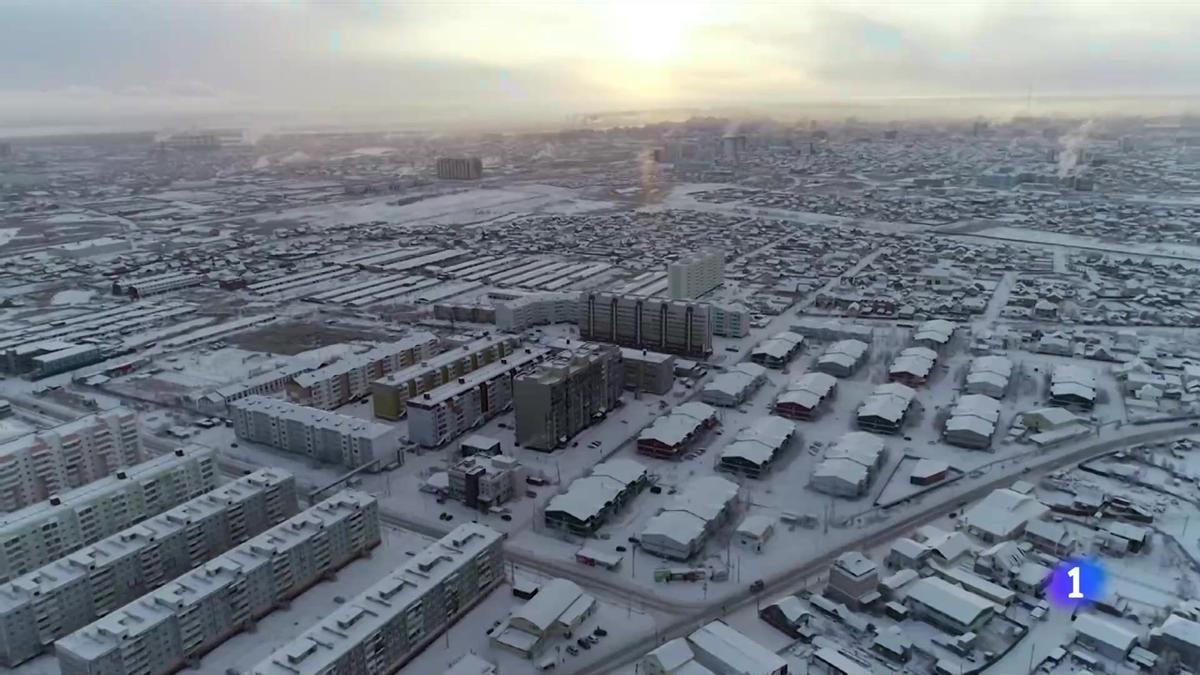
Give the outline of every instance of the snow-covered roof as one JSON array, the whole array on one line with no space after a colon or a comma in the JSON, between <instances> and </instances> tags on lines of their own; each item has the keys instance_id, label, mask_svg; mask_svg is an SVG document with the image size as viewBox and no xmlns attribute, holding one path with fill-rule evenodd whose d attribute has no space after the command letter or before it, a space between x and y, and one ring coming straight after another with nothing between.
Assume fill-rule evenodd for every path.
<instances>
[{"instance_id":1,"label":"snow-covered roof","mask_svg":"<svg viewBox=\"0 0 1200 675\"><path fill-rule=\"evenodd\" d=\"M737 533L760 539L764 537L768 531L774 527L775 519L769 516L762 514L756 514L745 517L737 528Z\"/></svg>"},{"instance_id":2,"label":"snow-covered roof","mask_svg":"<svg viewBox=\"0 0 1200 675\"><path fill-rule=\"evenodd\" d=\"M627 485L609 477L592 475L574 480L566 492L552 497L546 505L546 512L563 512L580 521L585 521L600 514L609 502L613 501Z\"/></svg>"},{"instance_id":3,"label":"snow-covered roof","mask_svg":"<svg viewBox=\"0 0 1200 675\"><path fill-rule=\"evenodd\" d=\"M908 597L950 618L963 625L970 625L982 614L993 611L995 607L990 601L963 588L936 577L927 577L914 582L909 588Z\"/></svg>"},{"instance_id":4,"label":"snow-covered roof","mask_svg":"<svg viewBox=\"0 0 1200 675\"><path fill-rule=\"evenodd\" d=\"M967 394L960 397L955 404L952 412L953 416L974 416L983 419L994 424L999 419L1001 407L999 402L992 398L981 394Z\"/></svg>"},{"instance_id":5,"label":"snow-covered roof","mask_svg":"<svg viewBox=\"0 0 1200 675\"><path fill-rule=\"evenodd\" d=\"M881 438L868 432L858 431L853 431L845 434L826 450L824 455L826 459L842 458L851 460L868 467L874 467L885 450L885 443Z\"/></svg>"},{"instance_id":6,"label":"snow-covered roof","mask_svg":"<svg viewBox=\"0 0 1200 675\"><path fill-rule=\"evenodd\" d=\"M1047 506L1030 495L1021 494L1007 488L995 489L986 497L965 512L962 517L967 526L1000 538L1007 537L1031 521L1039 518L1049 510Z\"/></svg>"},{"instance_id":7,"label":"snow-covered roof","mask_svg":"<svg viewBox=\"0 0 1200 675\"><path fill-rule=\"evenodd\" d=\"M696 401L691 401L679 405L674 408L672 412L672 417L677 415L688 417L700 421L705 421L715 418L717 414L716 409L709 405Z\"/></svg>"},{"instance_id":8,"label":"snow-covered roof","mask_svg":"<svg viewBox=\"0 0 1200 675\"><path fill-rule=\"evenodd\" d=\"M653 656L665 672L674 673L676 669L693 660L694 656L692 650L684 638L677 638L669 641L649 652L646 656Z\"/></svg>"},{"instance_id":9,"label":"snow-covered roof","mask_svg":"<svg viewBox=\"0 0 1200 675\"><path fill-rule=\"evenodd\" d=\"M752 352L753 356L761 354L769 357L781 359L785 358L801 345L804 338L797 334L785 331L777 334L757 345Z\"/></svg>"},{"instance_id":10,"label":"snow-covered roof","mask_svg":"<svg viewBox=\"0 0 1200 675\"><path fill-rule=\"evenodd\" d=\"M786 392L802 391L809 392L821 397L826 397L836 386L838 379L827 373L819 372L808 372L795 379L787 385Z\"/></svg>"},{"instance_id":11,"label":"snow-covered roof","mask_svg":"<svg viewBox=\"0 0 1200 675\"><path fill-rule=\"evenodd\" d=\"M644 526L641 534L642 538L657 536L675 542L681 547L685 547L704 536L707 520L689 512L683 511L664 511L649 519Z\"/></svg>"},{"instance_id":12,"label":"snow-covered roof","mask_svg":"<svg viewBox=\"0 0 1200 675\"><path fill-rule=\"evenodd\" d=\"M553 578L542 585L538 593L523 605L514 610L511 615L511 621L520 620L544 633L552 626L553 622L565 613L569 607L585 594L582 589L572 581L560 578Z\"/></svg>"},{"instance_id":13,"label":"snow-covered roof","mask_svg":"<svg viewBox=\"0 0 1200 675\"><path fill-rule=\"evenodd\" d=\"M617 480L626 485L630 485L642 479L647 473L646 467L634 460L626 458L615 458L595 465L592 470L591 475L596 476L606 476Z\"/></svg>"},{"instance_id":14,"label":"snow-covered roof","mask_svg":"<svg viewBox=\"0 0 1200 675\"><path fill-rule=\"evenodd\" d=\"M791 404L800 406L809 409L815 408L821 401L821 396L808 390L789 389L780 394L776 400L776 404Z\"/></svg>"},{"instance_id":15,"label":"snow-covered roof","mask_svg":"<svg viewBox=\"0 0 1200 675\"><path fill-rule=\"evenodd\" d=\"M786 620L791 623L796 623L805 616L811 615L811 613L801 601L799 598L793 595L788 595L766 605L777 607Z\"/></svg>"},{"instance_id":16,"label":"snow-covered roof","mask_svg":"<svg viewBox=\"0 0 1200 675\"><path fill-rule=\"evenodd\" d=\"M1122 626L1089 613L1077 615L1072 625L1077 633L1088 637L1093 641L1112 647L1121 651L1128 651L1138 641L1138 635Z\"/></svg>"},{"instance_id":17,"label":"snow-covered roof","mask_svg":"<svg viewBox=\"0 0 1200 675\"><path fill-rule=\"evenodd\" d=\"M847 356L854 362L861 358L869 348L869 344L860 340L852 339L848 339L835 342L828 347L823 354L822 359L839 354Z\"/></svg>"},{"instance_id":18,"label":"snow-covered roof","mask_svg":"<svg viewBox=\"0 0 1200 675\"><path fill-rule=\"evenodd\" d=\"M688 641L692 643L693 647L704 652L724 665L723 671L753 675L767 675L786 669L787 664L781 657L719 620L705 625L688 636Z\"/></svg>"},{"instance_id":19,"label":"snow-covered roof","mask_svg":"<svg viewBox=\"0 0 1200 675\"><path fill-rule=\"evenodd\" d=\"M834 562L834 566L843 570L850 575L857 577L862 576L878 569L876 564L860 552L856 551L847 551L836 558Z\"/></svg>"},{"instance_id":20,"label":"snow-covered roof","mask_svg":"<svg viewBox=\"0 0 1200 675\"><path fill-rule=\"evenodd\" d=\"M1050 391L1053 397L1074 396L1087 400L1091 400L1095 398L1096 393L1094 388L1074 382L1059 382L1057 381L1052 383Z\"/></svg>"},{"instance_id":21,"label":"snow-covered roof","mask_svg":"<svg viewBox=\"0 0 1200 675\"><path fill-rule=\"evenodd\" d=\"M893 362L889 370L889 374L909 374L919 377L926 377L931 372L936 359L936 353L926 348L920 347L912 347L903 350Z\"/></svg>"},{"instance_id":22,"label":"snow-covered roof","mask_svg":"<svg viewBox=\"0 0 1200 675\"><path fill-rule=\"evenodd\" d=\"M1164 621L1162 625L1154 630L1155 633L1171 637L1186 644L1200 647L1200 623L1173 614Z\"/></svg>"},{"instance_id":23,"label":"snow-covered roof","mask_svg":"<svg viewBox=\"0 0 1200 675\"><path fill-rule=\"evenodd\" d=\"M896 383L889 383L878 386L863 402L858 410L858 417L871 416L894 421L899 421L904 415L915 396L915 391L907 386Z\"/></svg>"},{"instance_id":24,"label":"snow-covered roof","mask_svg":"<svg viewBox=\"0 0 1200 675\"><path fill-rule=\"evenodd\" d=\"M973 360L970 367L971 373L983 373L988 372L1003 376L1007 380L1011 374L1013 366L1011 360L1006 357L997 355L981 356Z\"/></svg>"},{"instance_id":25,"label":"snow-covered roof","mask_svg":"<svg viewBox=\"0 0 1200 675\"><path fill-rule=\"evenodd\" d=\"M867 481L869 474L867 467L858 462L843 458L824 459L813 468L812 475L813 480L836 480L855 486L863 484Z\"/></svg>"},{"instance_id":26,"label":"snow-covered roof","mask_svg":"<svg viewBox=\"0 0 1200 675\"><path fill-rule=\"evenodd\" d=\"M779 416L769 415L757 419L748 427L740 431L736 437L737 441L757 441L777 446L781 445L796 432L796 424Z\"/></svg>"},{"instance_id":27,"label":"snow-covered roof","mask_svg":"<svg viewBox=\"0 0 1200 675\"><path fill-rule=\"evenodd\" d=\"M1078 421L1079 418L1073 413L1065 408L1059 407L1045 407L1026 412L1023 416L1039 416L1046 420L1047 423L1056 426L1073 422Z\"/></svg>"}]
</instances>

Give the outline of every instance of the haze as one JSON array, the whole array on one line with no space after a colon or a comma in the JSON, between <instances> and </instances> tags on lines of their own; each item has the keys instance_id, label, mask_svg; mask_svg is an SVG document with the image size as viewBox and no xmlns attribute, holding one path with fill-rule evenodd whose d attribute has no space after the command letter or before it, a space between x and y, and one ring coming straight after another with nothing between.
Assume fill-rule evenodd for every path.
<instances>
[{"instance_id":1,"label":"haze","mask_svg":"<svg viewBox=\"0 0 1200 675\"><path fill-rule=\"evenodd\" d=\"M1200 68L1200 11L1195 3L971 2L906 4L850 2L746 3L726 2L638 3L380 2L107 2L52 0L4 4L0 13L0 123L10 130L58 125L206 124L248 120L470 124L560 122L572 115L604 110L685 107L765 108L898 97L1005 98L1026 103L1027 97L1186 97L1195 93L1195 74Z\"/></svg>"}]
</instances>

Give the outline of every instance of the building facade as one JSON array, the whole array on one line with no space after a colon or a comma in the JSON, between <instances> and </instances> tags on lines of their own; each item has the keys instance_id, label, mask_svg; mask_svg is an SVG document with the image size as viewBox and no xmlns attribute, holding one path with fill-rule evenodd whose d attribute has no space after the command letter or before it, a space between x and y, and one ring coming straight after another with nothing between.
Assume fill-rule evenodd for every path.
<instances>
[{"instance_id":1,"label":"building facade","mask_svg":"<svg viewBox=\"0 0 1200 675\"><path fill-rule=\"evenodd\" d=\"M266 468L239 479L0 586L0 664L13 667L40 654L57 640L296 514L298 507L294 478L287 472Z\"/></svg>"},{"instance_id":2,"label":"building facade","mask_svg":"<svg viewBox=\"0 0 1200 675\"><path fill-rule=\"evenodd\" d=\"M513 353L521 344L515 336L491 335L472 341L446 351L372 382L371 386L373 410L375 416L383 419L398 420L406 414L409 400L455 380Z\"/></svg>"},{"instance_id":3,"label":"building facade","mask_svg":"<svg viewBox=\"0 0 1200 675\"><path fill-rule=\"evenodd\" d=\"M658 395L664 395L673 388L675 375L675 357L671 355L635 349L623 348L621 354L625 372L624 378L625 388L637 391L643 391Z\"/></svg>"},{"instance_id":4,"label":"building facade","mask_svg":"<svg viewBox=\"0 0 1200 675\"><path fill-rule=\"evenodd\" d=\"M517 371L537 363L546 357L547 350L528 348L508 356L408 401L409 440L425 447L436 447L444 444L495 417L513 405L513 380Z\"/></svg>"},{"instance_id":5,"label":"building facade","mask_svg":"<svg viewBox=\"0 0 1200 675\"><path fill-rule=\"evenodd\" d=\"M490 593L504 579L501 546L504 535L480 524L468 523L460 526L412 558L357 597L331 609L329 616L252 668L251 675L372 675L395 672Z\"/></svg>"},{"instance_id":6,"label":"building facade","mask_svg":"<svg viewBox=\"0 0 1200 675\"><path fill-rule=\"evenodd\" d=\"M373 464L375 471L392 462L400 448L399 431L392 426L260 396L249 396L230 404L230 410L236 435L240 439L266 444L293 453L311 457L323 462L356 468Z\"/></svg>"},{"instance_id":7,"label":"building facade","mask_svg":"<svg viewBox=\"0 0 1200 675\"><path fill-rule=\"evenodd\" d=\"M361 398L371 392L371 383L380 378L434 356L438 350L438 340L433 334L421 332L396 342L379 345L364 353L345 357L327 366L311 371L297 374L286 387L290 399L294 402L325 410L333 410L350 401Z\"/></svg>"},{"instance_id":8,"label":"building facade","mask_svg":"<svg viewBox=\"0 0 1200 675\"><path fill-rule=\"evenodd\" d=\"M138 414L125 407L99 413L0 445L0 512L13 511L73 488L77 488L141 462L144 458L139 435Z\"/></svg>"},{"instance_id":9,"label":"building facade","mask_svg":"<svg viewBox=\"0 0 1200 675\"><path fill-rule=\"evenodd\" d=\"M57 641L55 647L62 675L163 675L179 669L321 580L379 544L380 533L376 498L358 491L343 491L209 562Z\"/></svg>"},{"instance_id":10,"label":"building facade","mask_svg":"<svg viewBox=\"0 0 1200 675\"><path fill-rule=\"evenodd\" d=\"M463 459L451 466L448 472L450 497L472 508L476 508L485 511L509 501L513 495L520 465L514 458L503 455L473 455Z\"/></svg>"},{"instance_id":11,"label":"building facade","mask_svg":"<svg viewBox=\"0 0 1200 675\"><path fill-rule=\"evenodd\" d=\"M562 445L582 430L607 414L619 401L624 385L625 372L620 348L602 344L585 344L565 356L544 362L532 371L518 376L513 380L515 403L515 430L517 444L537 450L550 451Z\"/></svg>"},{"instance_id":12,"label":"building facade","mask_svg":"<svg viewBox=\"0 0 1200 675\"><path fill-rule=\"evenodd\" d=\"M198 446L190 446L137 465L109 477L0 518L0 583L30 572L46 564L214 489L218 485L214 450Z\"/></svg>"},{"instance_id":13,"label":"building facade","mask_svg":"<svg viewBox=\"0 0 1200 675\"><path fill-rule=\"evenodd\" d=\"M721 285L724 271L723 252L712 250L685 257L668 265L668 280L670 297L677 300L697 298Z\"/></svg>"},{"instance_id":14,"label":"building facade","mask_svg":"<svg viewBox=\"0 0 1200 675\"><path fill-rule=\"evenodd\" d=\"M581 339L616 344L621 346L703 358L712 353L711 304L594 292L585 292L579 297L578 312L578 324Z\"/></svg>"},{"instance_id":15,"label":"building facade","mask_svg":"<svg viewBox=\"0 0 1200 675\"><path fill-rule=\"evenodd\" d=\"M465 158L438 158L436 162L436 174L439 179L462 180L479 180L482 176L482 160L477 157L469 157Z\"/></svg>"}]
</instances>

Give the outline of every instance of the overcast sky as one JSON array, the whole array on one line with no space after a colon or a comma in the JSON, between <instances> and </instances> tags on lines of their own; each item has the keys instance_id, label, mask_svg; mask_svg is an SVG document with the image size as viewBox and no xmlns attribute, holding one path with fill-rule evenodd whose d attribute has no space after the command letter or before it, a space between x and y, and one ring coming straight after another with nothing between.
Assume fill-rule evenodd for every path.
<instances>
[{"instance_id":1,"label":"overcast sky","mask_svg":"<svg viewBox=\"0 0 1200 675\"><path fill-rule=\"evenodd\" d=\"M693 106L747 106L902 96L1023 96L1031 85L1037 95L1182 95L1200 93L1200 2L1095 2L934 0L875 2L571 2L303 0L0 0L0 124L89 118L143 120L191 116L200 123L223 112L289 115L297 119L391 117L470 119L561 116L585 111Z\"/></svg>"}]
</instances>

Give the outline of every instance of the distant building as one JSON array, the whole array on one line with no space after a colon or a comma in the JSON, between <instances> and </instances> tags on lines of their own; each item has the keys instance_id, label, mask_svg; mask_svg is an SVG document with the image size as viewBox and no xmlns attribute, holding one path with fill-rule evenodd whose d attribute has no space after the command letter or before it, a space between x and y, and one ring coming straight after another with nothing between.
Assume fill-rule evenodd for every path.
<instances>
[{"instance_id":1,"label":"distant building","mask_svg":"<svg viewBox=\"0 0 1200 675\"><path fill-rule=\"evenodd\" d=\"M717 620L709 623L688 635L687 640L694 654L696 662L715 673L744 673L756 675L785 675L789 672L787 662L775 653L730 627L722 621Z\"/></svg>"},{"instance_id":2,"label":"distant building","mask_svg":"<svg viewBox=\"0 0 1200 675\"><path fill-rule=\"evenodd\" d=\"M741 338L747 336L751 328L751 311L743 305L736 303L713 303L711 307L711 328L713 335L731 338Z\"/></svg>"},{"instance_id":3,"label":"distant building","mask_svg":"<svg viewBox=\"0 0 1200 675\"><path fill-rule=\"evenodd\" d=\"M396 421L407 413L407 405L410 400L471 373L514 352L520 344L518 337L505 335L489 335L447 350L385 376L371 383L371 394L374 416Z\"/></svg>"},{"instance_id":4,"label":"distant building","mask_svg":"<svg viewBox=\"0 0 1200 675\"><path fill-rule=\"evenodd\" d=\"M574 294L554 293L538 293L496 303L494 322L499 330L511 332L521 332L535 326L574 322L577 314L577 299Z\"/></svg>"},{"instance_id":5,"label":"distant building","mask_svg":"<svg viewBox=\"0 0 1200 675\"><path fill-rule=\"evenodd\" d=\"M670 297L677 300L698 298L721 285L724 271L723 252L713 250L681 258L668 266L668 280Z\"/></svg>"},{"instance_id":6,"label":"distant building","mask_svg":"<svg viewBox=\"0 0 1200 675\"><path fill-rule=\"evenodd\" d=\"M620 349L612 345L584 343L567 355L543 362L533 370L514 378L515 422L516 441L520 445L538 450L549 451L561 446L582 430L607 414L619 401L624 385L625 372Z\"/></svg>"},{"instance_id":7,"label":"distant building","mask_svg":"<svg viewBox=\"0 0 1200 675\"><path fill-rule=\"evenodd\" d=\"M659 513L647 521L639 537L641 549L656 556L685 562L701 552L707 539L730 517L738 492L738 486L726 479L714 476L706 476L692 479L675 495Z\"/></svg>"},{"instance_id":8,"label":"distant building","mask_svg":"<svg viewBox=\"0 0 1200 675\"><path fill-rule=\"evenodd\" d=\"M578 323L581 339L613 343L621 346L703 358L712 353L712 326L710 320L710 304L593 292L585 292L579 297L578 312Z\"/></svg>"},{"instance_id":9,"label":"distant building","mask_svg":"<svg viewBox=\"0 0 1200 675\"><path fill-rule=\"evenodd\" d=\"M351 401L370 394L372 382L400 370L432 357L439 352L438 340L432 333L420 332L395 342L380 344L363 353L346 356L324 367L296 374L286 388L290 399L295 402L325 410L333 410Z\"/></svg>"},{"instance_id":10,"label":"distant building","mask_svg":"<svg viewBox=\"0 0 1200 675\"><path fill-rule=\"evenodd\" d=\"M436 171L438 179L463 180L477 180L481 178L483 169L481 159L477 157L469 157L467 158L439 158L436 162Z\"/></svg>"},{"instance_id":11,"label":"distant building","mask_svg":"<svg viewBox=\"0 0 1200 675\"><path fill-rule=\"evenodd\" d=\"M569 634L577 628L596 610L597 600L572 581L554 578L544 584L539 592L523 605L513 610L507 619L491 630L491 645L530 659L541 653L547 642L557 635Z\"/></svg>"},{"instance_id":12,"label":"distant building","mask_svg":"<svg viewBox=\"0 0 1200 675\"><path fill-rule=\"evenodd\" d=\"M229 405L237 438L264 444L324 462L354 468L373 465L373 470L378 470L391 463L400 447L399 433L396 427L380 423L260 396L248 396Z\"/></svg>"},{"instance_id":13,"label":"distant building","mask_svg":"<svg viewBox=\"0 0 1200 675\"><path fill-rule=\"evenodd\" d=\"M920 618L952 635L958 635L979 630L994 615L996 607L992 602L965 589L938 577L928 577L912 582L905 602L916 617Z\"/></svg>"}]
</instances>

